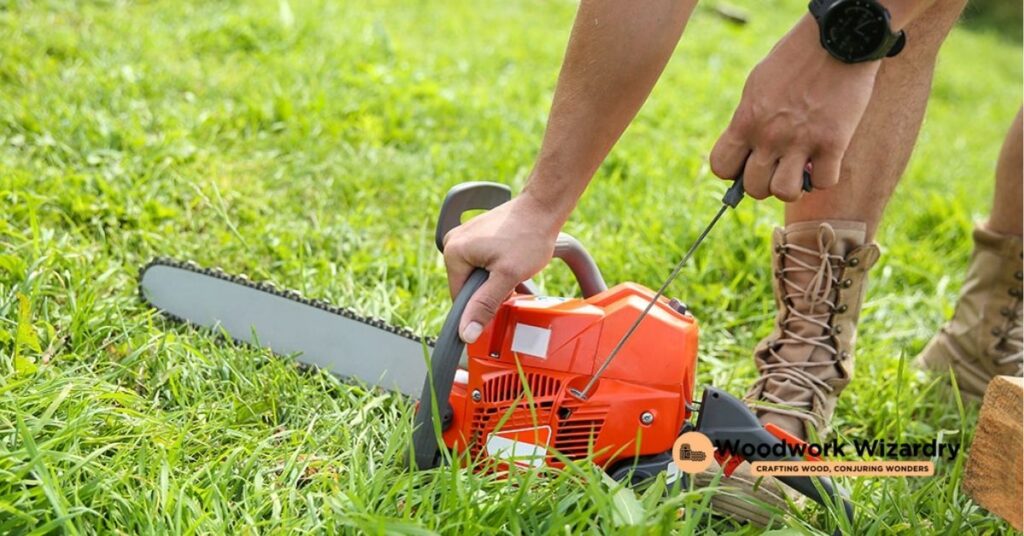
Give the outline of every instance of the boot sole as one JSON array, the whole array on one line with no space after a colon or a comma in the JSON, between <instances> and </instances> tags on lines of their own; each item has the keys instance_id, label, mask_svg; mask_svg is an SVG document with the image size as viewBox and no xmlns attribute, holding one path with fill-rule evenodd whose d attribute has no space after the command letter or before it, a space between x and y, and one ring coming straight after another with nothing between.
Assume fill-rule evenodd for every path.
<instances>
[{"instance_id":1,"label":"boot sole","mask_svg":"<svg viewBox=\"0 0 1024 536\"><path fill-rule=\"evenodd\" d=\"M941 331L932 339L915 359L913 363L918 368L932 373L946 375L951 368L957 378L957 388L964 400L974 402L980 401L983 395L973 390L965 389L959 380L964 373L960 372L960 367L953 355L963 354L959 346Z\"/></svg>"}]
</instances>

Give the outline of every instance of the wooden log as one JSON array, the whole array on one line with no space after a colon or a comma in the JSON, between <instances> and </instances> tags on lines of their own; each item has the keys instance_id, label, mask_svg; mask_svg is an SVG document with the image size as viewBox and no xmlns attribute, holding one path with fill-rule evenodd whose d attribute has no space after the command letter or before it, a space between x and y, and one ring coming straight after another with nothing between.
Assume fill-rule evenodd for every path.
<instances>
[{"instance_id":1,"label":"wooden log","mask_svg":"<svg viewBox=\"0 0 1024 536\"><path fill-rule=\"evenodd\" d=\"M1024 530L1024 514L1021 509L1024 502L1024 465L1022 451L1022 424L1024 414L1024 378L1003 376L998 376L989 383L985 393L977 427L968 457L962 484L962 488L977 504L1006 520L1019 531Z\"/></svg>"}]
</instances>

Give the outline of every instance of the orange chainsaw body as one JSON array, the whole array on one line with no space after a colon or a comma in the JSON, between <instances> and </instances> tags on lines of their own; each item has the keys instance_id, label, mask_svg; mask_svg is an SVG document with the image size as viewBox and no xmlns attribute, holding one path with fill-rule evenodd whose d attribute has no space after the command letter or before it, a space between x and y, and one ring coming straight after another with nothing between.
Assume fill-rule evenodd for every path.
<instances>
[{"instance_id":1,"label":"orange chainsaw body","mask_svg":"<svg viewBox=\"0 0 1024 536\"><path fill-rule=\"evenodd\" d=\"M689 418L695 380L698 340L698 324L690 314L678 311L661 298L583 401L568 392L570 388L582 389L655 294L648 288L627 282L585 299L565 299L516 294L505 301L477 341L467 346L468 370L458 374L450 396L451 420L443 432L447 447L469 452L474 457L491 456L521 464L561 466L555 451L571 460L588 458L602 466L610 466L621 460L670 451L685 421Z\"/></svg>"}]
</instances>

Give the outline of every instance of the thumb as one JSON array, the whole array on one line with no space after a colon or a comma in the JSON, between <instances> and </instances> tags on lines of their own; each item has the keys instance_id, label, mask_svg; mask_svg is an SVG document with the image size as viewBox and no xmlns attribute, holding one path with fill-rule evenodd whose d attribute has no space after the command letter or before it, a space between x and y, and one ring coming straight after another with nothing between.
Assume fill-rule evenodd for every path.
<instances>
[{"instance_id":1,"label":"thumb","mask_svg":"<svg viewBox=\"0 0 1024 536\"><path fill-rule=\"evenodd\" d=\"M497 272L492 272L486 281L470 299L462 316L459 330L460 336L465 343L474 343L482 332L484 327L492 320L498 308L506 299L518 283L515 279Z\"/></svg>"}]
</instances>

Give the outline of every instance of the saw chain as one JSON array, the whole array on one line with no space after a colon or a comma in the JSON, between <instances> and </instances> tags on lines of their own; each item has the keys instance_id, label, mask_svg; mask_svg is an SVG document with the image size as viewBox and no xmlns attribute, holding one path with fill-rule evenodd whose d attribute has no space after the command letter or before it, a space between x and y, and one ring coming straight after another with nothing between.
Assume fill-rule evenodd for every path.
<instances>
[{"instance_id":1,"label":"saw chain","mask_svg":"<svg viewBox=\"0 0 1024 536\"><path fill-rule=\"evenodd\" d=\"M321 300L308 298L298 291L286 288L281 288L269 281L254 281L244 275L229 274L219 267L205 268L193 261L183 261L165 257L156 257L141 268L139 274L140 281L147 270L155 266L164 266L184 270L241 285L269 294L277 296L322 310L326 312L378 328L413 341L431 346L435 344L436 338L418 335L408 328L393 325L382 319L361 314L350 308L340 306ZM149 306L166 318L178 323L194 325L189 319L178 316L150 302L140 285L138 291L141 301Z\"/></svg>"}]
</instances>

